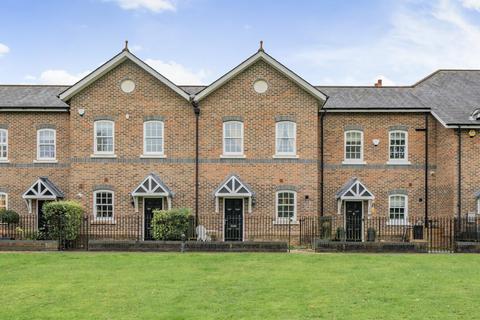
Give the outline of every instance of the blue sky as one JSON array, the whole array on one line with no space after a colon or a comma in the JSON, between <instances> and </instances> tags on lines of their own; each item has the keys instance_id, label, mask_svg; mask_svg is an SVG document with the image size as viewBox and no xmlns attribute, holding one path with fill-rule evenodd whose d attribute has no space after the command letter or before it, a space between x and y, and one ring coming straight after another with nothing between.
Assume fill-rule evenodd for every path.
<instances>
[{"instance_id":1,"label":"blue sky","mask_svg":"<svg viewBox=\"0 0 480 320\"><path fill-rule=\"evenodd\" d=\"M77 80L120 51L126 38L132 51L177 84L208 84L238 64L257 50L259 40L264 40L266 51L311 83L322 85L372 85L377 78L383 78L386 84L409 85L439 68L480 68L480 0L318 0L314 1L288 0L74 0L1 0L0 5L0 83L21 83L68 84Z\"/></svg>"}]
</instances>

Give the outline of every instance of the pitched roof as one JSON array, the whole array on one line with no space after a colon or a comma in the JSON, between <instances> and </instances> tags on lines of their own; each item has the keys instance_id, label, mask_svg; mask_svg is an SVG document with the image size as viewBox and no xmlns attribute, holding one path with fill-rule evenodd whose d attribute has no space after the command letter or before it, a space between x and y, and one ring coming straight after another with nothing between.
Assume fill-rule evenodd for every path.
<instances>
[{"instance_id":1,"label":"pitched roof","mask_svg":"<svg viewBox=\"0 0 480 320\"><path fill-rule=\"evenodd\" d=\"M26 199L51 199L64 198L64 193L51 181L46 177L41 177L35 181L29 189L24 193L22 197Z\"/></svg>"},{"instance_id":2,"label":"pitched roof","mask_svg":"<svg viewBox=\"0 0 480 320\"><path fill-rule=\"evenodd\" d=\"M132 193L132 196L138 196L153 195L158 194L165 195L169 197L173 197L174 193L165 185L158 175L151 173L145 177L142 181L135 189Z\"/></svg>"},{"instance_id":3,"label":"pitched roof","mask_svg":"<svg viewBox=\"0 0 480 320\"><path fill-rule=\"evenodd\" d=\"M69 87L67 86L58 86L36 85L0 85L0 108L4 109L15 108L42 109L49 108L53 109L66 110L69 106L58 98L57 95Z\"/></svg>"},{"instance_id":4,"label":"pitched roof","mask_svg":"<svg viewBox=\"0 0 480 320\"><path fill-rule=\"evenodd\" d=\"M115 67L126 60L130 60L163 83L188 101L191 97L187 93L147 64L127 50L122 50L121 52L79 81L59 95L60 99L64 101L67 101L76 94Z\"/></svg>"},{"instance_id":5,"label":"pitched roof","mask_svg":"<svg viewBox=\"0 0 480 320\"><path fill-rule=\"evenodd\" d=\"M262 49L261 49L230 71L199 92L194 96L194 100L198 102L222 86L232 78L256 62L261 60L264 61L281 73L318 99L325 101L328 97L319 90L319 89L313 86L286 67L269 55Z\"/></svg>"}]
</instances>

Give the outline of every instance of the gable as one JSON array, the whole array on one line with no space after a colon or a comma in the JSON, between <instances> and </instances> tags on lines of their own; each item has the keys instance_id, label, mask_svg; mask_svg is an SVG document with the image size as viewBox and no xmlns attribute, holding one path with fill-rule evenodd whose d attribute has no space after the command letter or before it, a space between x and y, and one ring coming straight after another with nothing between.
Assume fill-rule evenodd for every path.
<instances>
[{"instance_id":1,"label":"gable","mask_svg":"<svg viewBox=\"0 0 480 320\"><path fill-rule=\"evenodd\" d=\"M130 61L158 80L169 88L188 101L190 100L190 96L184 91L144 62L127 50L124 50L118 54L85 77L66 90L62 92L59 96L60 99L65 102L69 100L77 94L115 68L126 61Z\"/></svg>"}]
</instances>

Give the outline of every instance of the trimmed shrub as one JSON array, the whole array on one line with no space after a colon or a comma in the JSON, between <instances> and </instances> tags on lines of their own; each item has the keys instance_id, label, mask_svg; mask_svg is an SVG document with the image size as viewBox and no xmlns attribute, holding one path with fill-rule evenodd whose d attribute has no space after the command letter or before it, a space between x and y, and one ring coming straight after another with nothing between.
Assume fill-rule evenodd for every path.
<instances>
[{"instance_id":1,"label":"trimmed shrub","mask_svg":"<svg viewBox=\"0 0 480 320\"><path fill-rule=\"evenodd\" d=\"M83 207L78 202L72 201L55 201L47 203L43 206L44 218L46 222L46 232L48 233L48 237L58 240L74 240L77 238L80 228L84 211Z\"/></svg>"},{"instance_id":2,"label":"trimmed shrub","mask_svg":"<svg viewBox=\"0 0 480 320\"><path fill-rule=\"evenodd\" d=\"M336 231L336 240L339 241L345 241L346 239L346 233L344 228L342 227L338 227Z\"/></svg>"},{"instance_id":3,"label":"trimmed shrub","mask_svg":"<svg viewBox=\"0 0 480 320\"><path fill-rule=\"evenodd\" d=\"M11 224L15 224L19 222L20 218L19 214L16 212L12 210L0 210L0 222L2 223Z\"/></svg>"},{"instance_id":4,"label":"trimmed shrub","mask_svg":"<svg viewBox=\"0 0 480 320\"><path fill-rule=\"evenodd\" d=\"M191 215L190 209L182 208L177 209L165 210L154 210L154 215L152 221L152 233L154 239L159 240L181 240L182 234L188 234L189 222Z\"/></svg>"}]
</instances>

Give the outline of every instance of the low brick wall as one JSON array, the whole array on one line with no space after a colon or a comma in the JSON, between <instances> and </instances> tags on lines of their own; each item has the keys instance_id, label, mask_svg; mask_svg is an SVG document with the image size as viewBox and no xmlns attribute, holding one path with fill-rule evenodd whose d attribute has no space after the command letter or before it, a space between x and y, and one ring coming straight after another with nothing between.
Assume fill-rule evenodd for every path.
<instances>
[{"instance_id":1,"label":"low brick wall","mask_svg":"<svg viewBox=\"0 0 480 320\"><path fill-rule=\"evenodd\" d=\"M428 252L428 247L426 242L349 242L317 240L315 243L315 252L359 252L382 253L424 253Z\"/></svg>"},{"instance_id":2,"label":"low brick wall","mask_svg":"<svg viewBox=\"0 0 480 320\"><path fill-rule=\"evenodd\" d=\"M288 246L286 242L205 242L187 241L185 244L185 251L190 252L288 252ZM180 252L182 243L181 241L156 241L102 240L91 240L89 243L89 251L143 251L166 252Z\"/></svg>"},{"instance_id":3,"label":"low brick wall","mask_svg":"<svg viewBox=\"0 0 480 320\"><path fill-rule=\"evenodd\" d=\"M0 240L0 251L58 251L58 241L50 240Z\"/></svg>"},{"instance_id":4,"label":"low brick wall","mask_svg":"<svg viewBox=\"0 0 480 320\"><path fill-rule=\"evenodd\" d=\"M480 253L480 242L456 242L455 245L455 252L460 253Z\"/></svg>"}]
</instances>

